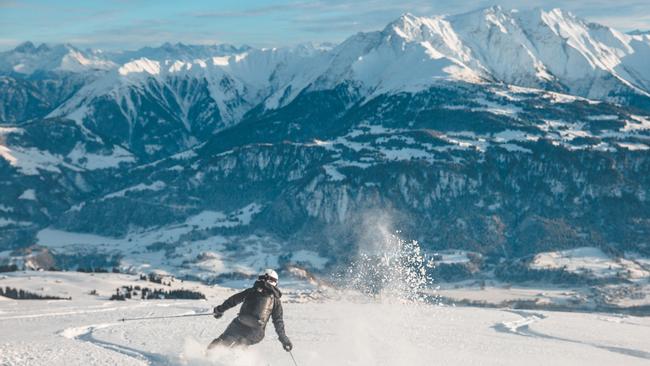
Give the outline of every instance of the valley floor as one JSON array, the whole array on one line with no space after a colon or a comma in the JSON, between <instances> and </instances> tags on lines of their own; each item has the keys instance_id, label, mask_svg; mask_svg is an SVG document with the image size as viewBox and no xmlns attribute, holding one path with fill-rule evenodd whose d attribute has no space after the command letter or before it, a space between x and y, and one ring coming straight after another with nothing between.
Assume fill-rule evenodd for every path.
<instances>
[{"instance_id":1,"label":"valley floor","mask_svg":"<svg viewBox=\"0 0 650 366\"><path fill-rule=\"evenodd\" d=\"M302 291L288 290L283 298L287 331L294 344L294 354L298 365L569 365L650 365L650 318L594 313L573 313L417 305L389 302L311 299ZM0 287L19 287L54 295L71 296L73 300L12 300L0 297L0 365L252 365L292 365L292 360L277 341L271 325L263 342L246 350L217 351L205 356L204 347L223 331L236 312L231 309L221 321L205 316L175 319L119 322L120 318L207 313L234 290L191 283L174 283L171 287L194 288L206 294L209 300L150 300L108 301L107 297L117 286L143 283L133 276L114 274L99 274L19 272L0 276ZM96 290L98 295L89 295L90 290Z\"/></svg>"}]
</instances>

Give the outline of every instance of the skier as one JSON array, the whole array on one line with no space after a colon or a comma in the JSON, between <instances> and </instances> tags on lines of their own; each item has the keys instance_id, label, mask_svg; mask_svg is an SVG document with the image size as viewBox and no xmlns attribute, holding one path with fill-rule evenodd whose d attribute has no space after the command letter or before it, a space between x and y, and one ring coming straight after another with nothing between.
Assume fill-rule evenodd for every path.
<instances>
[{"instance_id":1,"label":"skier","mask_svg":"<svg viewBox=\"0 0 650 366\"><path fill-rule=\"evenodd\" d=\"M278 280L278 274L273 269L266 269L258 278L252 287L230 297L220 305L214 308L214 316L217 320L222 317L225 311L243 302L238 315L220 336L212 341L207 349L211 349L217 346L248 346L258 343L264 338L266 325L271 316L275 330L285 351L291 352L293 345L285 333L281 300L281 291L277 288Z\"/></svg>"}]
</instances>

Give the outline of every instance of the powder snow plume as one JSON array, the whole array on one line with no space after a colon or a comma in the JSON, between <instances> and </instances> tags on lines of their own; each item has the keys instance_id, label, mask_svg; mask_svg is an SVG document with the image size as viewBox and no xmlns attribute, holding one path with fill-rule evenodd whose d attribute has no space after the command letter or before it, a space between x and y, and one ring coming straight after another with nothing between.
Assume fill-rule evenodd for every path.
<instances>
[{"instance_id":1,"label":"powder snow plume","mask_svg":"<svg viewBox=\"0 0 650 366\"><path fill-rule=\"evenodd\" d=\"M233 348L217 347L208 351L206 349L206 345L192 338L186 338L182 358L181 365L194 366L253 366L266 365L262 357L255 349L255 347L243 348Z\"/></svg>"},{"instance_id":2,"label":"powder snow plume","mask_svg":"<svg viewBox=\"0 0 650 366\"><path fill-rule=\"evenodd\" d=\"M406 240L400 237L400 232L394 229L392 216L386 212L370 211L364 214L363 221L363 228L359 236L358 252L356 257L346 270L342 277L345 288L358 291L371 297L383 301L413 302L420 303L433 300L427 291L433 288L433 279L429 273L434 264L426 260L419 243L414 240Z\"/></svg>"}]
</instances>

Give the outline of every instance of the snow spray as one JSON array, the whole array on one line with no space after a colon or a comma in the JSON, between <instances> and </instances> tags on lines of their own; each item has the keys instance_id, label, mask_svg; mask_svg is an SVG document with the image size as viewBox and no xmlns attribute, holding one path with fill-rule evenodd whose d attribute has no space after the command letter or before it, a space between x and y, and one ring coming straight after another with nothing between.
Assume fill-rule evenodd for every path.
<instances>
[{"instance_id":1,"label":"snow spray","mask_svg":"<svg viewBox=\"0 0 650 366\"><path fill-rule=\"evenodd\" d=\"M360 233L357 257L352 260L341 278L345 288L385 301L412 302L436 302L436 297L431 295L434 284L434 278L429 274L433 266L433 261L427 260L418 241L401 239L399 231L392 229L392 220L388 214L383 213L378 215L366 215L364 219L364 230Z\"/></svg>"},{"instance_id":2,"label":"snow spray","mask_svg":"<svg viewBox=\"0 0 650 366\"><path fill-rule=\"evenodd\" d=\"M301 351L301 362L312 365L423 365L430 364L430 344L422 344L420 335L432 333L423 317L430 317L434 314L431 310L433 279L430 274L432 263L428 261L417 241L401 239L400 232L393 229L391 216L383 212L365 212L364 224L359 233L357 254L339 275L340 300L324 305L323 314L327 314L328 338L321 340L327 343L327 347L317 352Z\"/></svg>"},{"instance_id":3,"label":"snow spray","mask_svg":"<svg viewBox=\"0 0 650 366\"><path fill-rule=\"evenodd\" d=\"M235 347L231 348L223 347L216 347L207 351L204 344L192 338L186 338L184 345L181 364L189 366L254 366L267 365L263 357L253 347L245 348Z\"/></svg>"}]
</instances>

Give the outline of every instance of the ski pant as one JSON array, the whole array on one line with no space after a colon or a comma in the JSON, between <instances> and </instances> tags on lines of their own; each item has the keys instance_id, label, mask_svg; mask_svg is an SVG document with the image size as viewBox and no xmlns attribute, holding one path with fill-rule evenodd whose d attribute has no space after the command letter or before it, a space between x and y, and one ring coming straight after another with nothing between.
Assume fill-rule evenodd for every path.
<instances>
[{"instance_id":1,"label":"ski pant","mask_svg":"<svg viewBox=\"0 0 650 366\"><path fill-rule=\"evenodd\" d=\"M263 340L264 336L264 329L249 327L241 323L238 319L234 319L220 336L212 341L208 347L208 350L218 346L232 347L241 346L248 346L256 344Z\"/></svg>"}]
</instances>

